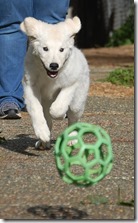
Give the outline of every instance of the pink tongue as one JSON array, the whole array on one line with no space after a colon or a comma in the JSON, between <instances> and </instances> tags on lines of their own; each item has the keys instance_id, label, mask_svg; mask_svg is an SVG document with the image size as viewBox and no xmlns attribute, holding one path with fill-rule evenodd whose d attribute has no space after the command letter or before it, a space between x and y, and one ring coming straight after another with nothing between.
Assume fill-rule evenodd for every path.
<instances>
[{"instance_id":1,"label":"pink tongue","mask_svg":"<svg viewBox=\"0 0 138 223\"><path fill-rule=\"evenodd\" d=\"M55 78L57 76L58 72L55 72L47 71L48 75L52 78Z\"/></svg>"}]
</instances>

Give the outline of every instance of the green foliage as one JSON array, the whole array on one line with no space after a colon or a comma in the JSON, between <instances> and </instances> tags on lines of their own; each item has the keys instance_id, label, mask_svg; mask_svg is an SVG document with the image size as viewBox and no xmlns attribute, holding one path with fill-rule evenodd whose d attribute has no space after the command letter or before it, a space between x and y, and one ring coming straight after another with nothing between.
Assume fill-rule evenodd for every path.
<instances>
[{"instance_id":1,"label":"green foliage","mask_svg":"<svg viewBox=\"0 0 138 223\"><path fill-rule=\"evenodd\" d=\"M111 82L113 84L119 85L130 86L130 87L134 86L134 67L130 67L128 68L122 68L124 69L120 68L113 70L115 71L110 72L108 77L107 77L106 81Z\"/></svg>"},{"instance_id":2,"label":"green foliage","mask_svg":"<svg viewBox=\"0 0 138 223\"><path fill-rule=\"evenodd\" d=\"M133 9L131 14L130 15L127 19L125 23L118 29L114 31L112 36L110 37L109 41L106 46L108 47L115 46L125 45L129 44L133 44L134 42L134 9Z\"/></svg>"}]
</instances>

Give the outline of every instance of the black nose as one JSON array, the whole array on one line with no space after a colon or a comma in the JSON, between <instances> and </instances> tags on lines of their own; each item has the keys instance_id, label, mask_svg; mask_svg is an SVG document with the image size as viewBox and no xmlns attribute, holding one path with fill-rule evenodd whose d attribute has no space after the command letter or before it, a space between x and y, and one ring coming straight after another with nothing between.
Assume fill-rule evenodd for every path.
<instances>
[{"instance_id":1,"label":"black nose","mask_svg":"<svg viewBox=\"0 0 138 223\"><path fill-rule=\"evenodd\" d=\"M52 63L51 62L50 67L52 70L57 70L59 66L57 63Z\"/></svg>"}]
</instances>

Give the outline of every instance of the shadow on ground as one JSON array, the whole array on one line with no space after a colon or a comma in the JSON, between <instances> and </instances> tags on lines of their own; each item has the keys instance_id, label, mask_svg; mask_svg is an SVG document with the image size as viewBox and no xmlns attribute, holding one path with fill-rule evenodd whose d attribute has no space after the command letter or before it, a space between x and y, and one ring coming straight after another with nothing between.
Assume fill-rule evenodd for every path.
<instances>
[{"instance_id":1,"label":"shadow on ground","mask_svg":"<svg viewBox=\"0 0 138 223\"><path fill-rule=\"evenodd\" d=\"M3 140L2 144L1 142L0 144L1 146L6 149L14 152L19 153L30 156L39 156L35 154L30 152L26 151L28 148L29 147L34 147L36 140L37 139L32 138L28 135L24 134L20 134L15 136L17 137L13 139Z\"/></svg>"},{"instance_id":2,"label":"shadow on ground","mask_svg":"<svg viewBox=\"0 0 138 223\"><path fill-rule=\"evenodd\" d=\"M28 208L28 212L38 217L48 219L83 219L88 216L86 212L82 211L72 207L71 208L64 206L55 206L39 205L41 206L36 206Z\"/></svg>"}]
</instances>

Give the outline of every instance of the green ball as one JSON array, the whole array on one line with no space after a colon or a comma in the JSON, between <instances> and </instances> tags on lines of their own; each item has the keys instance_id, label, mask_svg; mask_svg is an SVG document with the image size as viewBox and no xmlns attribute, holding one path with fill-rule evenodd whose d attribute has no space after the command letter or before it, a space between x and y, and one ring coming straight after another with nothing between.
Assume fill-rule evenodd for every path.
<instances>
[{"instance_id":1,"label":"green ball","mask_svg":"<svg viewBox=\"0 0 138 223\"><path fill-rule=\"evenodd\" d=\"M78 122L68 127L57 139L55 145L55 156L57 168L62 179L67 183L72 183L77 185L84 186L92 185L98 182L104 178L111 171L112 167L113 158L111 141L109 136L106 131L99 126L93 125L91 124Z\"/></svg>"}]
</instances>

